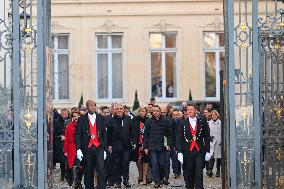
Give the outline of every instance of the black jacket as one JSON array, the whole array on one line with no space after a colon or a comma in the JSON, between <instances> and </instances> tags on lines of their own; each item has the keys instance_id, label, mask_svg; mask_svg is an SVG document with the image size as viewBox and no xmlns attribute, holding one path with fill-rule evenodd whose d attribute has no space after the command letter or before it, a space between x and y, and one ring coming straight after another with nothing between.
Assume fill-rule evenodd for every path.
<instances>
[{"instance_id":1,"label":"black jacket","mask_svg":"<svg viewBox=\"0 0 284 189\"><path fill-rule=\"evenodd\" d=\"M75 136L75 143L77 151L79 149L83 150L82 151L84 155L85 154L89 148L88 147L90 140L91 137L90 132L90 128L88 118L88 113L79 118L78 123L76 127ZM101 115L100 114L96 114L96 118L97 134L99 138L100 143L100 147L102 147L106 152L107 148L107 138L106 129L105 118Z\"/></svg>"},{"instance_id":2,"label":"black jacket","mask_svg":"<svg viewBox=\"0 0 284 189\"><path fill-rule=\"evenodd\" d=\"M186 154L189 152L189 148L191 144L193 138L189 127L189 119L185 119L180 121L177 132L176 141L177 149L178 153L182 152L180 153ZM200 117L197 117L197 131L196 135L197 139L196 140L198 145L200 149L200 152L205 154L210 152L210 135L209 128L208 124L206 120Z\"/></svg>"},{"instance_id":3,"label":"black jacket","mask_svg":"<svg viewBox=\"0 0 284 189\"><path fill-rule=\"evenodd\" d=\"M136 136L133 124L133 120L128 116L123 116L121 117L115 116L111 117L107 120L107 130L108 140L108 146L112 146L112 151L114 152L124 150L132 150L132 145L135 144L135 143L137 136Z\"/></svg>"},{"instance_id":4,"label":"black jacket","mask_svg":"<svg viewBox=\"0 0 284 189\"><path fill-rule=\"evenodd\" d=\"M173 146L172 130L168 119L160 117L158 120L154 116L146 121L144 134L143 141L144 145L144 149L153 150L163 150L165 149L165 145L171 147Z\"/></svg>"},{"instance_id":5,"label":"black jacket","mask_svg":"<svg viewBox=\"0 0 284 189\"><path fill-rule=\"evenodd\" d=\"M148 119L150 119L146 116L143 118L139 116L136 116L133 120L134 122L134 126L133 124L134 128L135 136L137 136L136 139L135 143L137 146L139 142L140 130L140 123L141 121L144 125L144 128L147 120Z\"/></svg>"},{"instance_id":6,"label":"black jacket","mask_svg":"<svg viewBox=\"0 0 284 189\"><path fill-rule=\"evenodd\" d=\"M172 117L168 117L170 125L172 129L173 139L173 145L176 149L176 141L177 129L180 123L180 119L177 119L177 121L173 118Z\"/></svg>"},{"instance_id":7,"label":"black jacket","mask_svg":"<svg viewBox=\"0 0 284 189\"><path fill-rule=\"evenodd\" d=\"M61 136L63 136L65 135L64 130L65 132L65 120L60 116L62 115L58 115L57 119L54 122L55 124L53 128L53 159L54 163L59 163L63 161L64 159L64 154L63 150L64 140L61 140Z\"/></svg>"}]
</instances>

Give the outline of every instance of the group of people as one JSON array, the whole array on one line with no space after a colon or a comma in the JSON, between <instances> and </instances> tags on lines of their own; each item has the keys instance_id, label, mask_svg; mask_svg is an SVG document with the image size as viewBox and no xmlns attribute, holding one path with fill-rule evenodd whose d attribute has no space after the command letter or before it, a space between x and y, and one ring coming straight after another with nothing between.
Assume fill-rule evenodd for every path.
<instances>
[{"instance_id":1,"label":"group of people","mask_svg":"<svg viewBox=\"0 0 284 189\"><path fill-rule=\"evenodd\" d=\"M86 109L73 107L70 112L66 109L61 109L61 115L54 111L53 148L54 156L54 165L60 162L61 176L61 181L67 180L68 184L77 188L82 188L82 180L84 177L84 185L86 189L94 189L96 184L96 188L100 189L104 189L108 186L113 186L116 188L121 188L122 184L127 188L131 187L129 180L129 168L131 160L136 162L139 175L136 182L146 185L154 181L154 188L158 188L169 184L170 166L171 164L174 175L174 179L180 177L182 169L185 183L185 188L192 189L194 188L199 189L203 188L203 170L206 162L207 175L211 177L215 157L217 160L217 171L216 176L220 176L220 170L221 160L216 149L221 145L220 141L221 137L219 130L221 126L217 111L206 107L203 113L198 112L196 104L183 104L183 110L174 109L170 106L157 106L153 100L146 106L141 106L135 114L131 113L129 107L114 103L111 107L103 106L97 109L96 104L93 100L86 101Z\"/></svg>"}]
</instances>

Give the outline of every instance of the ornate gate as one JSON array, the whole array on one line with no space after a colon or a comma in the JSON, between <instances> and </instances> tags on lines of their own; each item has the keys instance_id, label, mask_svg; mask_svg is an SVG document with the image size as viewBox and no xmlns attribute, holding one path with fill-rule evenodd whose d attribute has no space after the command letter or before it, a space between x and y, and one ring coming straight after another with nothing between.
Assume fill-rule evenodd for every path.
<instances>
[{"instance_id":1,"label":"ornate gate","mask_svg":"<svg viewBox=\"0 0 284 189\"><path fill-rule=\"evenodd\" d=\"M228 85L226 90L227 98L227 118L228 132L230 136L227 142L229 162L227 173L228 187L233 188L257 188L280 189L284 189L284 82L284 8L284 1L270 0L226 0L224 3L224 8L225 28L227 44L226 52L227 54L227 72L226 77L228 81Z\"/></svg>"},{"instance_id":2,"label":"ornate gate","mask_svg":"<svg viewBox=\"0 0 284 189\"><path fill-rule=\"evenodd\" d=\"M49 132L52 126L51 103L51 98L50 81L45 78L50 78L51 73L49 43L50 13L50 0L1 0L0 5L0 89L0 188L49 188L52 184L50 154L52 150L50 143Z\"/></svg>"}]
</instances>

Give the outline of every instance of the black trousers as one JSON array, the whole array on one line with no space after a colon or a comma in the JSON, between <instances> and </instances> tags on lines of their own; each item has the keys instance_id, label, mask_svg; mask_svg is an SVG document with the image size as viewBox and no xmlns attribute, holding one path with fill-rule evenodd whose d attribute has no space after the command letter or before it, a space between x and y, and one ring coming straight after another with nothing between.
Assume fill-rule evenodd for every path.
<instances>
[{"instance_id":1,"label":"black trousers","mask_svg":"<svg viewBox=\"0 0 284 189\"><path fill-rule=\"evenodd\" d=\"M112 152L111 156L110 157L111 170L110 179L115 183L121 183L122 179L120 178L123 177L123 181L129 181L129 173L130 155L130 151L126 150L126 151L123 150L121 151Z\"/></svg>"},{"instance_id":2,"label":"black trousers","mask_svg":"<svg viewBox=\"0 0 284 189\"><path fill-rule=\"evenodd\" d=\"M84 155L87 157L85 157L84 168L84 177L85 189L94 189L94 169L96 169L97 175L97 185L98 189L106 189L106 183L104 165L104 151L102 147L97 148L93 146L89 149L88 149Z\"/></svg>"},{"instance_id":3,"label":"black trousers","mask_svg":"<svg viewBox=\"0 0 284 189\"><path fill-rule=\"evenodd\" d=\"M203 184L203 171L205 160L204 154L196 151L197 150L193 150L193 151L186 154L184 161L185 162L184 167L184 178L186 186L187 189L204 189Z\"/></svg>"},{"instance_id":4,"label":"black trousers","mask_svg":"<svg viewBox=\"0 0 284 189\"><path fill-rule=\"evenodd\" d=\"M81 169L81 164L77 158L75 158L73 165L72 169L71 167L70 169L67 165L67 179L68 183L79 182L81 183L83 176L83 169Z\"/></svg>"},{"instance_id":5,"label":"black trousers","mask_svg":"<svg viewBox=\"0 0 284 189\"><path fill-rule=\"evenodd\" d=\"M66 168L66 162L64 158L63 162L60 162L61 176L63 178L65 178Z\"/></svg>"},{"instance_id":6,"label":"black trousers","mask_svg":"<svg viewBox=\"0 0 284 189\"><path fill-rule=\"evenodd\" d=\"M208 163L209 163L209 170L212 171L214 167L215 159L213 158L212 157ZM216 158L217 162L216 164L217 172L220 173L221 163L221 158Z\"/></svg>"}]
</instances>

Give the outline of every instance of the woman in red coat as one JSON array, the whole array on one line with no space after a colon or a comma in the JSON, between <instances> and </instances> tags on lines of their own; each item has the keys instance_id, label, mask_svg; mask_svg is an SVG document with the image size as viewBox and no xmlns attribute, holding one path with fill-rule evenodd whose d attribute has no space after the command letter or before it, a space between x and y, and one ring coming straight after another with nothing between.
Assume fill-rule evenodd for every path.
<instances>
[{"instance_id":1,"label":"woman in red coat","mask_svg":"<svg viewBox=\"0 0 284 189\"><path fill-rule=\"evenodd\" d=\"M75 130L79 116L79 111L74 111L72 114L72 120L66 127L65 131L64 150L64 154L67 158L68 165L67 178L69 179L67 179L69 186L72 186L73 182L73 166L76 166L76 163L74 162L78 162L75 160L76 156L76 149L74 140ZM77 188L81 188L82 170L79 169L77 175L77 180L75 186Z\"/></svg>"}]
</instances>

